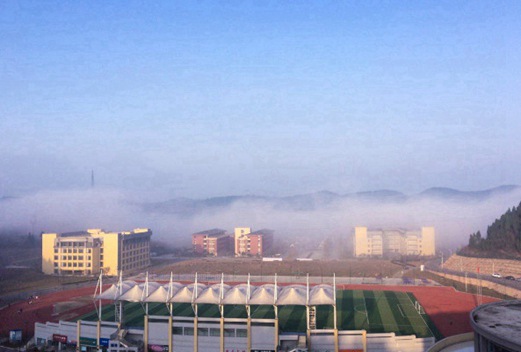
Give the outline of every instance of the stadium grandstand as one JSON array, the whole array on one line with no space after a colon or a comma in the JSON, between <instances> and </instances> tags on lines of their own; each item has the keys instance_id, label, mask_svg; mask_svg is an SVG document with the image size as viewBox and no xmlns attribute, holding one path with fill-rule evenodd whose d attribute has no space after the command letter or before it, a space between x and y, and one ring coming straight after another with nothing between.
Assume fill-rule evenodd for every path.
<instances>
[{"instance_id":1,"label":"stadium grandstand","mask_svg":"<svg viewBox=\"0 0 521 352\"><path fill-rule=\"evenodd\" d=\"M55 345L57 349L68 348L86 352L100 350L111 352L192 351L288 351L297 349L311 351L364 351L378 349L384 351L424 351L435 343L435 338L420 305L412 295L404 292L349 290L337 290L335 276L330 284L311 284L308 277L305 284L278 283L276 274L271 283L251 283L249 276L245 283L225 283L223 274L219 282L201 282L196 274L192 283L174 281L173 276L162 282L150 281L147 275L143 283L124 279L120 276L118 281L110 286L104 285L101 275L93 299L96 309L74 321L35 323L35 341L38 347Z\"/></svg>"}]
</instances>

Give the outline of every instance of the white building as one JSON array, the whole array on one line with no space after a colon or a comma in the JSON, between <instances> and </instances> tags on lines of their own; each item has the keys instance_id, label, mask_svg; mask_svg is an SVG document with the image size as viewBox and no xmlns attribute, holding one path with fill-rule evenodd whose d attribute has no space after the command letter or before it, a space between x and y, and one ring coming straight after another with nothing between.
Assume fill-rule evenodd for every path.
<instances>
[{"instance_id":1,"label":"white building","mask_svg":"<svg viewBox=\"0 0 521 352\"><path fill-rule=\"evenodd\" d=\"M423 256L435 256L435 232L434 227L423 227L419 230L391 229L369 229L366 227L355 227L354 240L354 257L378 257L398 255Z\"/></svg>"}]
</instances>

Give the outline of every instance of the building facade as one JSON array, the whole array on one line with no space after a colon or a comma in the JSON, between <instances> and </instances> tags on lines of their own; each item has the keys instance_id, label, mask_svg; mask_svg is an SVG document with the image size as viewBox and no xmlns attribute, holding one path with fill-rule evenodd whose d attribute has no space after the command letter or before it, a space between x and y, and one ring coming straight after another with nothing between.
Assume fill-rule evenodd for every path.
<instances>
[{"instance_id":1,"label":"building facade","mask_svg":"<svg viewBox=\"0 0 521 352\"><path fill-rule=\"evenodd\" d=\"M227 235L225 230L219 229L213 229L199 232L192 234L192 240L193 250L195 254L204 255L222 256L230 254L231 241L231 237Z\"/></svg>"},{"instance_id":2,"label":"building facade","mask_svg":"<svg viewBox=\"0 0 521 352\"><path fill-rule=\"evenodd\" d=\"M150 265L150 240L152 233L150 229L137 229L126 232L106 232L100 229L91 229L84 231L65 233L42 233L42 270L44 274L55 275L96 275L103 271L106 275L115 276L121 271L126 272L144 269Z\"/></svg>"},{"instance_id":3,"label":"building facade","mask_svg":"<svg viewBox=\"0 0 521 352\"><path fill-rule=\"evenodd\" d=\"M235 256L262 256L271 251L273 243L273 230L264 229L253 232L252 233L250 228L235 228L234 235Z\"/></svg>"},{"instance_id":4,"label":"building facade","mask_svg":"<svg viewBox=\"0 0 521 352\"><path fill-rule=\"evenodd\" d=\"M402 255L413 256L435 256L435 232L434 227L423 227L419 230L391 229L369 229L366 227L355 227L354 240L354 257L378 257Z\"/></svg>"}]
</instances>

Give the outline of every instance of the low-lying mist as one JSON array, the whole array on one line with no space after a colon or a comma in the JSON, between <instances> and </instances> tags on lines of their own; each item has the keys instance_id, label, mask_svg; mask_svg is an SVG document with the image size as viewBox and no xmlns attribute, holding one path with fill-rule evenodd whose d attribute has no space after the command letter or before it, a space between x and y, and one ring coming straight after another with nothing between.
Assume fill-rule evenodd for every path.
<instances>
[{"instance_id":1,"label":"low-lying mist","mask_svg":"<svg viewBox=\"0 0 521 352\"><path fill-rule=\"evenodd\" d=\"M114 231L122 231L140 227L152 228L155 239L169 242L172 246L189 246L193 232L214 228L221 228L232 232L234 227L250 227L254 230L265 228L273 229L276 235L296 239L303 237L321 239L331 236L349 239L355 226L365 226L375 228L397 227L414 229L423 226L435 226L438 247L454 248L467 244L469 234L479 230L486 234L486 227L512 206L517 206L521 199L521 188L476 199L454 198L427 195L381 200L376 197L370 199L338 197L326 202L316 202L309 206L301 206L307 199L302 195L298 207L286 202L280 202L278 198L246 197L234 197L231 201L208 205L208 201L184 200L187 209L179 208L180 201L174 210L142 198L133 193L114 189L97 189L61 191L47 191L21 197L0 199L0 230L15 229L20 233L65 232L96 228Z\"/></svg>"}]
</instances>

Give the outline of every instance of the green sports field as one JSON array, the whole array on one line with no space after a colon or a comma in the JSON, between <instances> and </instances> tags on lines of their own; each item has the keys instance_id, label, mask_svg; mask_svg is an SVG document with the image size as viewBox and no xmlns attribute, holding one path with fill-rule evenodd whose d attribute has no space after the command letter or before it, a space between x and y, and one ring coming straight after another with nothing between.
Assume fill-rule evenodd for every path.
<instances>
[{"instance_id":1,"label":"green sports field","mask_svg":"<svg viewBox=\"0 0 521 352\"><path fill-rule=\"evenodd\" d=\"M409 335L413 334L419 337L440 337L440 335L426 314L420 314L415 307L415 298L411 293L388 291L354 290L338 290L337 295L337 304L338 326L339 330L365 330L370 333L394 332L398 335ZM306 308L302 306L281 306L279 310L279 326L282 332L306 332ZM144 306L139 303L132 303L126 302L124 306L124 326L143 327ZM317 306L316 317L316 329L326 329L333 328L333 308L329 306ZM272 306L251 306L252 318L261 318L274 319L274 311ZM217 305L200 304L198 308L199 317L220 317ZM247 318L245 306L225 306L225 317L234 318ZM193 317L194 313L191 304L174 304L174 316ZM150 315L157 315L168 316L168 310L165 304L159 303L150 303L148 309ZM113 321L115 309L113 304L108 304L103 307L102 320ZM97 320L97 312L92 312L80 318L84 320Z\"/></svg>"}]
</instances>

